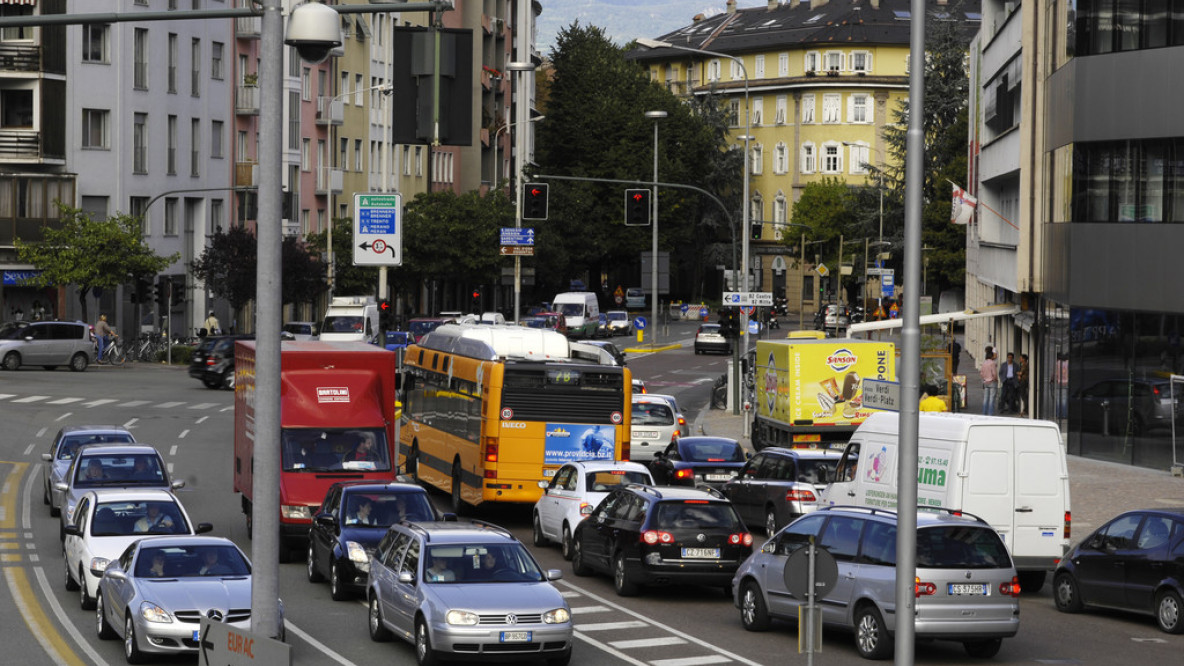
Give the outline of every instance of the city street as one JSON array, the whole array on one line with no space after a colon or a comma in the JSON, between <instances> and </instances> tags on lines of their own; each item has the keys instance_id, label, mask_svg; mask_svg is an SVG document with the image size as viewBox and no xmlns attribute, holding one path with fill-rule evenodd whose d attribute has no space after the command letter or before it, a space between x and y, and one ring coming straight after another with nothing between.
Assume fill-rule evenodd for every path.
<instances>
[{"instance_id":1,"label":"city street","mask_svg":"<svg viewBox=\"0 0 1184 666\"><path fill-rule=\"evenodd\" d=\"M214 523L213 534L233 539L251 554L238 497L231 490L231 453L233 438L233 393L206 389L181 368L131 364L123 368L98 367L84 372L29 370L0 373L0 394L6 432L0 444L0 562L6 590L0 597L0 643L6 647L5 662L28 664L123 664L120 642L96 639L93 613L80 610L77 595L64 590L57 520L40 499L43 467L40 457L59 428L69 424L109 424L127 426L141 442L156 445L176 477L188 482L179 494L194 520ZM564 578L556 583L572 607L576 636L573 664L652 664L656 666L806 663L796 651L796 625L777 622L769 633L750 633L743 630L737 609L714 588L653 588L630 600L617 597L608 577L575 578L557 548L530 548L544 567L561 569ZM1055 611L1047 584L1040 593L1021 597L1022 618L1019 636L1006 641L993 663L1016 664L1043 663L1079 664L1174 663L1184 646L1184 637L1162 634L1150 618L1101 611L1069 616ZM410 643L372 643L367 635L365 606L360 601L332 602L327 585L307 583L303 563L278 565L294 664L413 663ZM673 324L667 341L683 343L681 348L652 354L630 354L629 366L652 392L676 395L699 433L728 434L739 419L706 410L712 384L731 357L692 354L693 321ZM1072 479L1075 516L1091 517L1075 524L1077 538L1086 534L1086 525L1120 510L1109 495L1093 496ZM478 517L509 527L522 542L530 543L530 517L528 507L496 507L478 511ZM862 664L849 634L827 631L818 664ZM917 663L974 663L956 643L925 643L917 646ZM1123 487L1124 501L1159 502L1139 487ZM1105 485L1105 467L1089 467L1087 489ZM432 497L443 507L447 498L435 492ZM192 663L174 659L162 663Z\"/></svg>"}]
</instances>

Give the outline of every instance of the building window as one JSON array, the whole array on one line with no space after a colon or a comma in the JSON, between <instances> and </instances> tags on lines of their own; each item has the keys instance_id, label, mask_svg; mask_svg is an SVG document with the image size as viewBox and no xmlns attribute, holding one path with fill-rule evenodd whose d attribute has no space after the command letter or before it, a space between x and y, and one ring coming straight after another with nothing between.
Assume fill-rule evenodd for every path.
<instances>
[{"instance_id":1,"label":"building window","mask_svg":"<svg viewBox=\"0 0 1184 666\"><path fill-rule=\"evenodd\" d=\"M721 64L719 59L713 59L707 63L706 67L707 69L706 80L709 82L719 81L721 77Z\"/></svg>"},{"instance_id":2,"label":"building window","mask_svg":"<svg viewBox=\"0 0 1184 666\"><path fill-rule=\"evenodd\" d=\"M754 78L761 79L765 78L765 55L755 55L754 70Z\"/></svg>"},{"instance_id":3,"label":"building window","mask_svg":"<svg viewBox=\"0 0 1184 666\"><path fill-rule=\"evenodd\" d=\"M759 192L752 195L750 203L750 222L755 222L763 220L763 200Z\"/></svg>"},{"instance_id":4,"label":"building window","mask_svg":"<svg viewBox=\"0 0 1184 666\"><path fill-rule=\"evenodd\" d=\"M311 168L310 164L311 158L311 138L303 138L301 146L301 171L308 172Z\"/></svg>"},{"instance_id":5,"label":"building window","mask_svg":"<svg viewBox=\"0 0 1184 666\"><path fill-rule=\"evenodd\" d=\"M841 95L836 93L828 93L823 95L823 112L822 123L839 123L841 119L840 117Z\"/></svg>"},{"instance_id":6,"label":"building window","mask_svg":"<svg viewBox=\"0 0 1184 666\"><path fill-rule=\"evenodd\" d=\"M348 156L349 140L346 138L339 138L339 156L337 164L343 170L348 163Z\"/></svg>"},{"instance_id":7,"label":"building window","mask_svg":"<svg viewBox=\"0 0 1184 666\"><path fill-rule=\"evenodd\" d=\"M165 199L165 205L164 209L165 215L163 232L165 236L177 236L177 214L178 202L177 198L170 197Z\"/></svg>"},{"instance_id":8,"label":"building window","mask_svg":"<svg viewBox=\"0 0 1184 666\"><path fill-rule=\"evenodd\" d=\"M177 148L177 116L173 115L169 115L167 119L167 140L166 173L169 175L176 175Z\"/></svg>"},{"instance_id":9,"label":"building window","mask_svg":"<svg viewBox=\"0 0 1184 666\"><path fill-rule=\"evenodd\" d=\"M838 51L829 51L825 53L825 58L826 70L829 72L837 72L842 69L843 57L843 53Z\"/></svg>"},{"instance_id":10,"label":"building window","mask_svg":"<svg viewBox=\"0 0 1184 666\"><path fill-rule=\"evenodd\" d=\"M415 146L415 156L414 160L415 164L415 177L423 177L423 171L422 146Z\"/></svg>"},{"instance_id":11,"label":"building window","mask_svg":"<svg viewBox=\"0 0 1184 666\"><path fill-rule=\"evenodd\" d=\"M871 122L869 107L869 96L866 94L852 94L849 99L850 106L849 113L849 122L854 123L866 124Z\"/></svg>"},{"instance_id":12,"label":"building window","mask_svg":"<svg viewBox=\"0 0 1184 666\"><path fill-rule=\"evenodd\" d=\"M138 90L148 90L148 29L136 28L134 32L133 43L133 87Z\"/></svg>"},{"instance_id":13,"label":"building window","mask_svg":"<svg viewBox=\"0 0 1184 666\"><path fill-rule=\"evenodd\" d=\"M784 174L788 172L788 146L783 142L779 142L775 147L773 167L775 174Z\"/></svg>"},{"instance_id":14,"label":"building window","mask_svg":"<svg viewBox=\"0 0 1184 666\"><path fill-rule=\"evenodd\" d=\"M404 144L403 149L403 175L410 176L411 174L411 159L410 146Z\"/></svg>"},{"instance_id":15,"label":"building window","mask_svg":"<svg viewBox=\"0 0 1184 666\"><path fill-rule=\"evenodd\" d=\"M106 24L90 24L82 26L82 56L83 62L98 63L109 63L108 38L110 26Z\"/></svg>"},{"instance_id":16,"label":"building window","mask_svg":"<svg viewBox=\"0 0 1184 666\"><path fill-rule=\"evenodd\" d=\"M740 60L730 60L730 78L733 80L739 80L745 77L745 69Z\"/></svg>"},{"instance_id":17,"label":"building window","mask_svg":"<svg viewBox=\"0 0 1184 666\"><path fill-rule=\"evenodd\" d=\"M224 44L220 42L212 42L211 69L211 79L220 80L224 79Z\"/></svg>"},{"instance_id":18,"label":"building window","mask_svg":"<svg viewBox=\"0 0 1184 666\"><path fill-rule=\"evenodd\" d=\"M815 146L811 143L802 144L801 151L801 172L804 174L813 174L816 170L816 155Z\"/></svg>"},{"instance_id":19,"label":"building window","mask_svg":"<svg viewBox=\"0 0 1184 666\"><path fill-rule=\"evenodd\" d=\"M249 135L247 131L243 130L239 130L237 133L236 148L236 161L245 162L249 160Z\"/></svg>"},{"instance_id":20,"label":"building window","mask_svg":"<svg viewBox=\"0 0 1184 666\"><path fill-rule=\"evenodd\" d=\"M752 100L752 116L750 120L752 126L758 126L762 124L763 120L763 97L757 97Z\"/></svg>"},{"instance_id":21,"label":"building window","mask_svg":"<svg viewBox=\"0 0 1184 666\"><path fill-rule=\"evenodd\" d=\"M781 227L787 223L787 200L783 193L779 191L775 197L773 211L773 220L776 232L775 240L780 240Z\"/></svg>"},{"instance_id":22,"label":"building window","mask_svg":"<svg viewBox=\"0 0 1184 666\"><path fill-rule=\"evenodd\" d=\"M309 101L312 99L311 78L311 70L307 67L302 68L301 85L302 101Z\"/></svg>"},{"instance_id":23,"label":"building window","mask_svg":"<svg viewBox=\"0 0 1184 666\"><path fill-rule=\"evenodd\" d=\"M753 175L758 175L762 173L763 169L763 147L759 144L754 144L751 148L751 161L750 170Z\"/></svg>"},{"instance_id":24,"label":"building window","mask_svg":"<svg viewBox=\"0 0 1184 666\"><path fill-rule=\"evenodd\" d=\"M778 95L776 98L776 107L775 124L782 125L787 122L787 107L788 99L786 95Z\"/></svg>"},{"instance_id":25,"label":"building window","mask_svg":"<svg viewBox=\"0 0 1184 666\"><path fill-rule=\"evenodd\" d=\"M36 3L31 0L9 0L0 6L0 17L28 17L33 15L33 7ZM0 41L10 42L19 41L31 41L35 39L34 26L7 26L0 30Z\"/></svg>"},{"instance_id":26,"label":"building window","mask_svg":"<svg viewBox=\"0 0 1184 666\"><path fill-rule=\"evenodd\" d=\"M1169 138L1073 144L1072 200L1071 221L1103 223L1184 223L1184 140Z\"/></svg>"},{"instance_id":27,"label":"building window","mask_svg":"<svg viewBox=\"0 0 1184 666\"><path fill-rule=\"evenodd\" d=\"M178 36L174 33L169 33L168 38L168 61L167 84L167 92L174 95L177 91L178 57Z\"/></svg>"},{"instance_id":28,"label":"building window","mask_svg":"<svg viewBox=\"0 0 1184 666\"><path fill-rule=\"evenodd\" d=\"M211 147L210 156L214 159L219 159L223 158L223 147L224 123L221 121L211 121Z\"/></svg>"},{"instance_id":29,"label":"building window","mask_svg":"<svg viewBox=\"0 0 1184 666\"><path fill-rule=\"evenodd\" d=\"M867 165L869 164L869 146L862 144L854 144L849 146L850 173L856 175L862 175L868 173Z\"/></svg>"},{"instance_id":30,"label":"building window","mask_svg":"<svg viewBox=\"0 0 1184 666\"><path fill-rule=\"evenodd\" d=\"M191 43L191 64L192 68L191 77L191 95L199 98L201 89L201 82L200 78L201 72L200 68L201 56L201 41L198 39L193 39Z\"/></svg>"},{"instance_id":31,"label":"building window","mask_svg":"<svg viewBox=\"0 0 1184 666\"><path fill-rule=\"evenodd\" d=\"M815 123L815 95L810 94L808 95L803 95L801 99L801 123Z\"/></svg>"},{"instance_id":32,"label":"building window","mask_svg":"<svg viewBox=\"0 0 1184 666\"><path fill-rule=\"evenodd\" d=\"M191 177L198 177L200 174L200 145L201 141L200 132L201 123L200 119L194 118L191 121Z\"/></svg>"},{"instance_id":33,"label":"building window","mask_svg":"<svg viewBox=\"0 0 1184 666\"><path fill-rule=\"evenodd\" d=\"M778 77L787 77L789 74L789 53L780 53L778 57Z\"/></svg>"},{"instance_id":34,"label":"building window","mask_svg":"<svg viewBox=\"0 0 1184 666\"><path fill-rule=\"evenodd\" d=\"M870 52L864 51L856 51L851 54L851 68L854 72L861 73L867 73L871 71L872 56Z\"/></svg>"},{"instance_id":35,"label":"building window","mask_svg":"<svg viewBox=\"0 0 1184 666\"><path fill-rule=\"evenodd\" d=\"M842 172L842 158L839 144L828 143L823 146L823 164L822 172L830 174L836 174Z\"/></svg>"},{"instance_id":36,"label":"building window","mask_svg":"<svg viewBox=\"0 0 1184 666\"><path fill-rule=\"evenodd\" d=\"M209 229L212 230L220 229L222 227L224 212L224 203L222 199L212 199L210 205L210 222Z\"/></svg>"},{"instance_id":37,"label":"building window","mask_svg":"<svg viewBox=\"0 0 1184 666\"><path fill-rule=\"evenodd\" d=\"M317 226L316 230L318 233L325 230L327 228L326 221L326 211L323 209L318 209L317 214Z\"/></svg>"},{"instance_id":38,"label":"building window","mask_svg":"<svg viewBox=\"0 0 1184 666\"><path fill-rule=\"evenodd\" d=\"M729 122L732 127L740 127L740 99L734 99L729 101Z\"/></svg>"},{"instance_id":39,"label":"building window","mask_svg":"<svg viewBox=\"0 0 1184 666\"><path fill-rule=\"evenodd\" d=\"M300 225L303 235L307 235L309 233L310 215L310 209L302 209L300 215Z\"/></svg>"},{"instance_id":40,"label":"building window","mask_svg":"<svg viewBox=\"0 0 1184 666\"><path fill-rule=\"evenodd\" d=\"M109 110L93 109L82 109L82 149L109 149Z\"/></svg>"},{"instance_id":41,"label":"building window","mask_svg":"<svg viewBox=\"0 0 1184 666\"><path fill-rule=\"evenodd\" d=\"M288 148L294 151L299 149L300 143L300 93L296 91L290 91L288 95Z\"/></svg>"},{"instance_id":42,"label":"building window","mask_svg":"<svg viewBox=\"0 0 1184 666\"><path fill-rule=\"evenodd\" d=\"M354 101L355 106L363 106L364 102L363 85L363 78L362 74L355 74Z\"/></svg>"},{"instance_id":43,"label":"building window","mask_svg":"<svg viewBox=\"0 0 1184 666\"><path fill-rule=\"evenodd\" d=\"M363 171L364 160L363 141L362 139L355 139L354 154L354 171L360 173Z\"/></svg>"},{"instance_id":44,"label":"building window","mask_svg":"<svg viewBox=\"0 0 1184 666\"><path fill-rule=\"evenodd\" d=\"M288 57L287 61L288 67L288 76L294 77L299 77L301 68L303 61L294 47L288 48Z\"/></svg>"},{"instance_id":45,"label":"building window","mask_svg":"<svg viewBox=\"0 0 1184 666\"><path fill-rule=\"evenodd\" d=\"M151 235L150 219L146 214L149 197L142 197L134 196L129 198L129 215L134 218L138 218L140 222L140 230L142 237L147 237Z\"/></svg>"},{"instance_id":46,"label":"building window","mask_svg":"<svg viewBox=\"0 0 1184 666\"><path fill-rule=\"evenodd\" d=\"M141 113L134 114L133 137L133 172L139 174L147 174L147 126L148 118L147 114Z\"/></svg>"},{"instance_id":47,"label":"building window","mask_svg":"<svg viewBox=\"0 0 1184 666\"><path fill-rule=\"evenodd\" d=\"M813 72L817 72L820 68L820 52L811 51L804 54L804 71L808 73Z\"/></svg>"}]
</instances>

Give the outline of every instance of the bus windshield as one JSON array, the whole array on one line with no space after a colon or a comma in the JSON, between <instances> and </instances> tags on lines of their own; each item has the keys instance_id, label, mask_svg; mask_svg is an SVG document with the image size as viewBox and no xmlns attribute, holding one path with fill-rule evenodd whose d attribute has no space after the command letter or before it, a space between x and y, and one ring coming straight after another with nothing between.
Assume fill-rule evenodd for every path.
<instances>
[{"instance_id":1,"label":"bus windshield","mask_svg":"<svg viewBox=\"0 0 1184 666\"><path fill-rule=\"evenodd\" d=\"M387 471L391 470L388 442L384 430L380 428L367 429L284 429L282 435L282 467L284 471L309 472L318 472L348 470L355 471Z\"/></svg>"}]
</instances>

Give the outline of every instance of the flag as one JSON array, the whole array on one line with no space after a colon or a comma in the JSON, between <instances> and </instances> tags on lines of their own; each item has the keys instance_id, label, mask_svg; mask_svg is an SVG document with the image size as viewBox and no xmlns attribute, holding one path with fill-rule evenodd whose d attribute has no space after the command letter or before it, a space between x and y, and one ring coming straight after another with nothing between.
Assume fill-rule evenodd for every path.
<instances>
[{"instance_id":1,"label":"flag","mask_svg":"<svg viewBox=\"0 0 1184 666\"><path fill-rule=\"evenodd\" d=\"M967 225L973 217L977 203L977 199L964 191L964 190L954 184L953 189L951 224Z\"/></svg>"}]
</instances>

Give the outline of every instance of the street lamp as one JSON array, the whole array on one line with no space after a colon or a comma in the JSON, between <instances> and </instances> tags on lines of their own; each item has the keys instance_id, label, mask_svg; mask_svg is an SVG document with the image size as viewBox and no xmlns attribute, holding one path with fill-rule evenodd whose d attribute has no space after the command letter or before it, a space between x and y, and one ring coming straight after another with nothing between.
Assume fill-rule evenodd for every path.
<instances>
[{"instance_id":1,"label":"street lamp","mask_svg":"<svg viewBox=\"0 0 1184 666\"><path fill-rule=\"evenodd\" d=\"M501 171L498 159L498 136L510 128L515 126L519 123L513 122L503 124L495 130L493 140L493 154L494 172L492 182L492 187L496 190ZM527 119L528 123L540 121L546 118L545 114Z\"/></svg>"},{"instance_id":2,"label":"street lamp","mask_svg":"<svg viewBox=\"0 0 1184 666\"><path fill-rule=\"evenodd\" d=\"M515 86L515 124L520 126L529 122L529 106L525 93L527 89L522 80L527 73L534 73L535 65L531 62L511 62L506 65L507 70L521 74ZM520 131L515 135L514 176L515 202L515 228L522 228L522 183L526 146L524 133ZM514 255L514 324L520 323L521 299L521 256Z\"/></svg>"},{"instance_id":3,"label":"street lamp","mask_svg":"<svg viewBox=\"0 0 1184 666\"><path fill-rule=\"evenodd\" d=\"M653 144L653 181L651 198L652 211L651 215L652 235L651 280L651 325L654 331L651 338L651 345L658 325L658 188L658 121L668 116L667 112L663 110L654 110L643 113L645 117L654 121Z\"/></svg>"}]
</instances>

